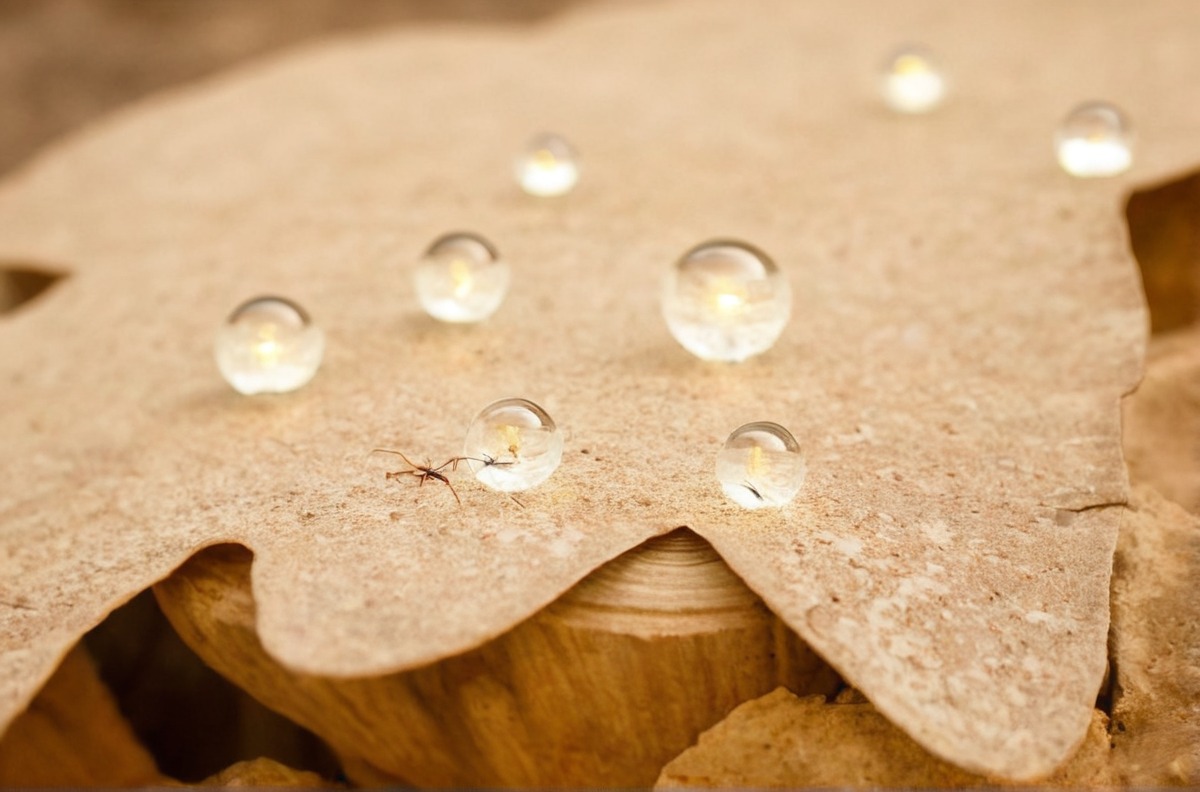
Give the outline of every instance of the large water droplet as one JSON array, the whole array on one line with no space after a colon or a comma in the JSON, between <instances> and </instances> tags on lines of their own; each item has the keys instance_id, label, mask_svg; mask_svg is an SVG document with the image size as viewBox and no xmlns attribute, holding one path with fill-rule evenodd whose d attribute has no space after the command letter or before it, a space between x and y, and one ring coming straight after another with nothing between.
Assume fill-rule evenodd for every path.
<instances>
[{"instance_id":1,"label":"large water droplet","mask_svg":"<svg viewBox=\"0 0 1200 792\"><path fill-rule=\"evenodd\" d=\"M767 254L748 244L729 240L717 240L700 245L687 252L671 269L664 285L662 311L672 335L685 349L704 360L741 361L765 351L775 343L789 320L791 311L791 290L788 282Z\"/></svg>"},{"instance_id":2,"label":"large water droplet","mask_svg":"<svg viewBox=\"0 0 1200 792\"><path fill-rule=\"evenodd\" d=\"M1116 106L1103 102L1089 102L1078 106L1067 115L1055 134L1055 148L1059 163L1066 172L1077 177L1105 177L1117 175L1128 169L1132 163L1133 132L1128 119Z\"/></svg>"},{"instance_id":3,"label":"large water droplet","mask_svg":"<svg viewBox=\"0 0 1200 792\"><path fill-rule=\"evenodd\" d=\"M324 336L301 307L284 298L267 296L249 300L234 310L218 331L215 346L215 357L222 375L238 391L244 394L279 393L295 390L310 381L320 366L324 350Z\"/></svg>"},{"instance_id":4,"label":"large water droplet","mask_svg":"<svg viewBox=\"0 0 1200 792\"><path fill-rule=\"evenodd\" d=\"M756 422L741 426L731 434L717 457L716 474L725 494L738 504L749 509L783 506L790 502L802 487L806 473L805 461L798 444L790 432L778 424L770 422Z\"/></svg>"},{"instance_id":5,"label":"large water droplet","mask_svg":"<svg viewBox=\"0 0 1200 792\"><path fill-rule=\"evenodd\" d=\"M550 416L541 407L525 399L514 398L497 401L485 407L471 423L465 440L464 455L477 479L490 488L505 492L525 491L542 483L559 467L563 452L563 438Z\"/></svg>"},{"instance_id":6,"label":"large water droplet","mask_svg":"<svg viewBox=\"0 0 1200 792\"><path fill-rule=\"evenodd\" d=\"M433 242L422 257L414 273L414 284L421 306L434 318L451 323L472 323L487 319L499 308L508 291L511 277L509 266L486 239L473 233L459 232L444 235Z\"/></svg>"}]
</instances>

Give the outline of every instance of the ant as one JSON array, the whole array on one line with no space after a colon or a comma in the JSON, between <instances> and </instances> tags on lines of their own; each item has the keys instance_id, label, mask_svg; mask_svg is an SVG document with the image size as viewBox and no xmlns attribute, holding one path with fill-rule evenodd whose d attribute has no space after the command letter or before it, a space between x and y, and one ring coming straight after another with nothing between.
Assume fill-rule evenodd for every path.
<instances>
[{"instance_id":1,"label":"ant","mask_svg":"<svg viewBox=\"0 0 1200 792\"><path fill-rule=\"evenodd\" d=\"M451 492L459 506L462 506L461 500L445 472L448 468L450 472L457 471L458 466L461 462L472 461L481 463L484 467L495 466L511 466L515 461L500 461L486 453L482 454L482 458L459 456L453 457L435 468L427 460L425 465L418 465L411 460L402 452L390 449L380 448L374 448L371 453L387 453L397 455L409 466L409 470L393 471L385 473L386 480L398 479L402 476L413 476L419 479L419 486L423 486L426 481L432 479L445 484Z\"/></svg>"},{"instance_id":2,"label":"ant","mask_svg":"<svg viewBox=\"0 0 1200 792\"><path fill-rule=\"evenodd\" d=\"M432 467L427 461L425 465L418 465L411 460L402 452L394 450L381 448L374 448L371 453L390 453L400 457L409 466L409 470L394 471L386 473L386 480L397 479L402 476L408 475L419 478L421 487L428 480L432 479L442 482L449 488L457 503L461 506L461 500L448 477L444 472L448 467L450 471L456 471L459 463L465 459L464 457L453 457L437 467Z\"/></svg>"},{"instance_id":3,"label":"ant","mask_svg":"<svg viewBox=\"0 0 1200 792\"><path fill-rule=\"evenodd\" d=\"M471 461L480 462L485 467L496 466L503 467L510 466L516 463L515 459L507 461L500 461L489 454L485 452L481 452L483 458L465 457L458 457L458 461Z\"/></svg>"}]
</instances>

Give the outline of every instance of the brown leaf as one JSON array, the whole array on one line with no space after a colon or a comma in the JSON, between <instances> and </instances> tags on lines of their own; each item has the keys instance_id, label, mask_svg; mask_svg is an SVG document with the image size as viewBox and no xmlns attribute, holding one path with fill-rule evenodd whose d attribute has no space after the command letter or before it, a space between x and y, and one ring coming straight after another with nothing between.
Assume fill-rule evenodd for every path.
<instances>
[{"instance_id":1,"label":"brown leaf","mask_svg":"<svg viewBox=\"0 0 1200 792\"><path fill-rule=\"evenodd\" d=\"M750 587L888 716L931 751L966 768L1017 778L1039 777L1061 762L1085 732L1104 667L1108 585L1118 515L1103 506L1126 500L1117 401L1137 380L1146 319L1117 204L1132 185L1176 171L1193 159L1197 105L1175 99L1197 67L1197 18L1182 0L1149 6L980 6L764 3L757 11L719 2L600 8L529 31L403 33L318 46L146 104L63 145L0 188L0 253L64 264L75 276L0 324L0 564L0 723L13 718L80 633L204 546L234 540L254 549L258 629L266 650L294 671L335 676L383 674L465 651L513 627L609 558L683 524L708 539ZM695 241L731 233L770 251L794 284L796 317L772 352L738 367L692 361L669 337L657 311L658 274ZM518 394L544 405L567 433L568 455L554 478L516 504L460 478L461 509L444 490L384 481L385 462L366 453L380 444L439 459L458 453L469 420L492 399ZM228 391L210 364L213 329L235 303L262 291L286 293L308 307L330 336L324 371L301 393L246 400ZM436 234L467 225L488 235L514 266L514 290L498 314L480 328L442 328L422 316L406 283L410 263ZM807 449L810 482L794 505L770 514L739 512L713 483L713 456L731 429L761 418L787 424ZM1150 139L1128 177L1082 183L1058 172L1049 148L1054 126L1069 106L1099 90L1128 109ZM895 30L914 30L944 55L962 92L928 119L891 118L858 82L894 46ZM554 204L519 196L507 173L509 154L539 125L558 127L586 154L586 176L575 194ZM1125 59L1098 83L1095 70L1130 40L1156 42L1154 58Z\"/></svg>"},{"instance_id":2,"label":"brown leaf","mask_svg":"<svg viewBox=\"0 0 1200 792\"><path fill-rule=\"evenodd\" d=\"M774 788L833 788L854 787L899 788L997 787L997 780L971 774L929 754L867 703L827 703L820 697L799 698L782 688L741 706L663 769L655 788L660 789L695 787ZM1104 713L1095 711L1082 744L1066 766L1044 781L1044 786L1082 787L1113 786L1117 782L1109 761L1110 749Z\"/></svg>"}]
</instances>

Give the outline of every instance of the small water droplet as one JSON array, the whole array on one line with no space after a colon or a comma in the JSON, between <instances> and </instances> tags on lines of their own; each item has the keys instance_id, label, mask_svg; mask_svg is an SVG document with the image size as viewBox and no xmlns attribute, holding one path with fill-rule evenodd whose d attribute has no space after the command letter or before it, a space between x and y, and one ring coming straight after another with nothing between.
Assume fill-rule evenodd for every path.
<instances>
[{"instance_id":1,"label":"small water droplet","mask_svg":"<svg viewBox=\"0 0 1200 792\"><path fill-rule=\"evenodd\" d=\"M784 506L793 499L803 485L806 473L805 461L797 442L787 429L773 422L755 422L741 426L731 434L717 457L716 474L725 494L738 504L748 509Z\"/></svg>"},{"instance_id":2,"label":"small water droplet","mask_svg":"<svg viewBox=\"0 0 1200 792\"><path fill-rule=\"evenodd\" d=\"M885 64L882 77L882 93L885 103L894 111L907 114L920 114L930 112L943 102L946 92L946 81L930 53L921 47L905 47L896 52Z\"/></svg>"},{"instance_id":3,"label":"small water droplet","mask_svg":"<svg viewBox=\"0 0 1200 792\"><path fill-rule=\"evenodd\" d=\"M791 290L788 282L767 254L748 244L730 240L716 240L696 246L679 259L668 274L663 291L662 310L670 332L685 349L704 360L738 362L768 350L780 336L791 315Z\"/></svg>"},{"instance_id":4,"label":"small water droplet","mask_svg":"<svg viewBox=\"0 0 1200 792\"><path fill-rule=\"evenodd\" d=\"M425 311L435 318L445 322L460 323L478 322L488 318L499 308L508 291L511 277L510 268L486 239L473 233L457 232L441 236L431 244L420 260L414 274L414 283L418 298Z\"/></svg>"},{"instance_id":5,"label":"small water droplet","mask_svg":"<svg viewBox=\"0 0 1200 792\"><path fill-rule=\"evenodd\" d=\"M266 296L247 301L234 310L218 331L215 346L215 357L221 373L234 389L244 394L288 392L299 388L311 380L320 366L324 350L324 335L300 306L285 298Z\"/></svg>"},{"instance_id":6,"label":"small water droplet","mask_svg":"<svg viewBox=\"0 0 1200 792\"><path fill-rule=\"evenodd\" d=\"M560 136L553 134L541 134L529 141L517 158L515 165L516 179L524 191L532 195L546 197L563 195L573 189L579 178L578 154L570 143Z\"/></svg>"},{"instance_id":7,"label":"small water droplet","mask_svg":"<svg viewBox=\"0 0 1200 792\"><path fill-rule=\"evenodd\" d=\"M542 483L559 467L563 452L563 439L553 420L541 407L526 399L512 398L494 402L483 409L471 423L465 440L464 455L477 479L490 488L505 492L525 491Z\"/></svg>"},{"instance_id":8,"label":"small water droplet","mask_svg":"<svg viewBox=\"0 0 1200 792\"><path fill-rule=\"evenodd\" d=\"M1131 125L1122 111L1113 105L1105 102L1088 102L1078 106L1067 115L1055 134L1055 149L1060 166L1071 175L1084 178L1114 176L1127 170L1132 163L1133 134Z\"/></svg>"}]
</instances>

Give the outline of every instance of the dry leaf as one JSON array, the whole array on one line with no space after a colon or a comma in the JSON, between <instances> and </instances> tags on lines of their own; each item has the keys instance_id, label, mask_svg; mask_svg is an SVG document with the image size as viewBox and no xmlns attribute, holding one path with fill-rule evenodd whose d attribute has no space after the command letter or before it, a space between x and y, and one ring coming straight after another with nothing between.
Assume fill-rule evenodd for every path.
<instances>
[{"instance_id":1,"label":"dry leaf","mask_svg":"<svg viewBox=\"0 0 1200 792\"><path fill-rule=\"evenodd\" d=\"M783 688L744 704L663 769L655 788L662 789L694 787L775 788L833 788L856 787L894 788L997 787L996 781L966 772L929 754L867 703L827 703L820 697L799 698ZM1048 786L1080 787L1113 786L1117 781L1109 761L1110 748L1105 714L1095 711L1082 744L1068 763L1044 783Z\"/></svg>"},{"instance_id":2,"label":"dry leaf","mask_svg":"<svg viewBox=\"0 0 1200 792\"><path fill-rule=\"evenodd\" d=\"M1191 165L1199 106L1176 99L1197 69L1199 22L1187 0L1149 5L1020 3L991 6L683 2L596 8L529 31L431 30L327 43L144 104L60 146L0 188L0 255L72 273L48 295L0 319L0 564L0 724L17 715L82 631L205 545L234 540L254 549L258 629L266 651L295 671L334 676L381 674L460 653L510 629L596 567L649 537L686 524L705 537L782 618L923 747L966 768L1016 778L1040 777L1062 762L1086 731L1104 664L1109 574L1124 486L1117 401L1138 379L1146 318L1117 206L1130 187ZM659 272L692 243L718 234L745 237L773 254L794 285L796 317L772 352L738 367L692 361L669 337L657 309ZM367 450L383 444L437 460L458 453L468 421L490 400L518 394L543 404L567 432L567 457L554 479L516 504L461 478L462 508L440 489L397 486ZM210 360L214 327L236 302L260 292L283 292L307 306L329 335L325 368L304 391L276 398L241 399L220 381ZM514 291L496 316L479 328L440 327L421 315L408 286L408 266L434 235L466 226L487 234L514 265ZM732 428L762 418L789 425L809 454L809 482L797 503L777 513L743 513L712 482L713 455ZM1082 183L1058 172L1049 148L1054 125L1072 103L1101 94L1127 108L1146 140L1128 177ZM880 108L869 73L901 36L919 36L944 55L960 93L928 119L894 118ZM539 126L566 133L586 155L585 181L558 203L525 198L510 181L508 156ZM1124 41L1155 41L1152 58L1116 59Z\"/></svg>"}]
</instances>

